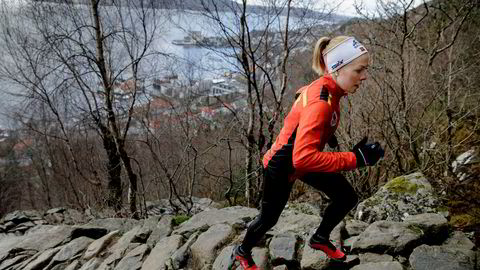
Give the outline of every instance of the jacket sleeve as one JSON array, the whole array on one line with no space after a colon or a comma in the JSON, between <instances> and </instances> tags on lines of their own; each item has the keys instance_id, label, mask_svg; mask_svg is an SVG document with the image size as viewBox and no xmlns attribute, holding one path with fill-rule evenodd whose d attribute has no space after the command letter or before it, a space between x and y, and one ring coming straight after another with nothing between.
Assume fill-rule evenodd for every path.
<instances>
[{"instance_id":1,"label":"jacket sleeve","mask_svg":"<svg viewBox=\"0 0 480 270\"><path fill-rule=\"evenodd\" d=\"M318 100L308 104L302 112L300 118L293 150L293 166L298 170L312 172L336 172L344 170L352 170L356 168L356 158L354 152L321 152L319 149L321 145L321 140L325 135L324 133L326 125L330 124L332 110L330 106L327 102Z\"/></svg>"}]
</instances>

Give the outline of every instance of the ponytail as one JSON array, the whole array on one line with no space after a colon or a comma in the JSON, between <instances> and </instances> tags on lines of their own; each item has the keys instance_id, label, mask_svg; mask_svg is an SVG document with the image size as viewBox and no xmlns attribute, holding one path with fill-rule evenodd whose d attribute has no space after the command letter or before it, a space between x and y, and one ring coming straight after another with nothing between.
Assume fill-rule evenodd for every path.
<instances>
[{"instance_id":1,"label":"ponytail","mask_svg":"<svg viewBox=\"0 0 480 270\"><path fill-rule=\"evenodd\" d=\"M321 37L317 42L314 49L312 63L312 67L315 72L320 76L321 76L325 73L326 67L325 61L323 55L323 53L325 49L329 44L331 40L331 38L327 37Z\"/></svg>"}]
</instances>

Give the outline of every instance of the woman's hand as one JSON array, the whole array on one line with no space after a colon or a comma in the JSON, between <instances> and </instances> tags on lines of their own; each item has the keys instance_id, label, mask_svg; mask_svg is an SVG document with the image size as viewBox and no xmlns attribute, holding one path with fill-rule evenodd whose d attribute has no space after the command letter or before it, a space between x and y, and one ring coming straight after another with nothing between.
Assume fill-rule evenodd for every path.
<instances>
[{"instance_id":1,"label":"woman's hand","mask_svg":"<svg viewBox=\"0 0 480 270\"><path fill-rule=\"evenodd\" d=\"M371 144L367 144L368 137L364 137L359 143L354 146L352 152L354 152L356 156L357 162L357 168L368 166L372 166L376 164L380 158L384 157L384 150L378 142Z\"/></svg>"}]
</instances>

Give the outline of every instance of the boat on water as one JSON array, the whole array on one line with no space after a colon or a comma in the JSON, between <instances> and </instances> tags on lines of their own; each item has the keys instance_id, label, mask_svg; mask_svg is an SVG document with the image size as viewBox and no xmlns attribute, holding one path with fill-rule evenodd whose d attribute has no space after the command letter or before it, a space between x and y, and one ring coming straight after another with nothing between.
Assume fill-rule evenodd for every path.
<instances>
[{"instance_id":1,"label":"boat on water","mask_svg":"<svg viewBox=\"0 0 480 270\"><path fill-rule=\"evenodd\" d=\"M179 46L193 46L214 47L226 47L229 45L224 38L220 37L206 37L202 35L200 31L189 31L187 35L182 39L172 40L172 44Z\"/></svg>"}]
</instances>

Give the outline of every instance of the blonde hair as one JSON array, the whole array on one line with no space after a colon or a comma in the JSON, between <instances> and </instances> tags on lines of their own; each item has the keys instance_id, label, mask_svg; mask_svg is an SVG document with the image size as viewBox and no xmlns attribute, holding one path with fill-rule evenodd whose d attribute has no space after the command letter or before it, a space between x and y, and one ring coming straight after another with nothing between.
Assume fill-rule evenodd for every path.
<instances>
[{"instance_id":1,"label":"blonde hair","mask_svg":"<svg viewBox=\"0 0 480 270\"><path fill-rule=\"evenodd\" d=\"M312 63L312 67L315 72L320 76L324 75L326 70L326 65L323 54L327 49L327 51L330 49L336 46L344 41L350 37L347 36L338 36L333 38L327 37L323 37L318 40L315 46L313 54Z\"/></svg>"}]
</instances>

